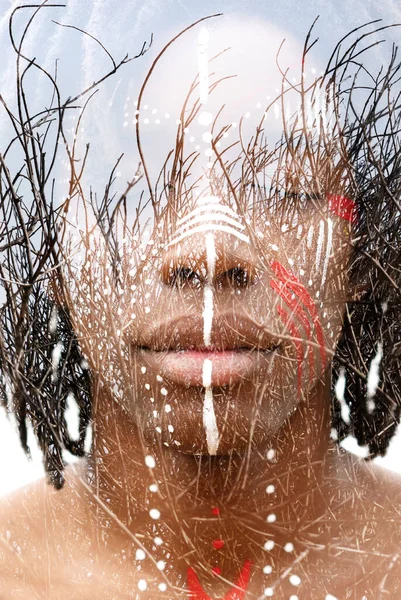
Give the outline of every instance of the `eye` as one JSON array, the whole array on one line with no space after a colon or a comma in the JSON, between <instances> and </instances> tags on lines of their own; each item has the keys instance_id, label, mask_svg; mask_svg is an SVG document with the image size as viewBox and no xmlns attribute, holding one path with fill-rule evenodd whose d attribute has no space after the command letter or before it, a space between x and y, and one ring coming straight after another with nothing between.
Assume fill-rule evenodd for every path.
<instances>
[{"instance_id":1,"label":"eye","mask_svg":"<svg viewBox=\"0 0 401 600\"><path fill-rule=\"evenodd\" d=\"M201 276L197 273L189 268L183 267L179 267L171 273L169 282L171 286L179 288L186 286L197 288L201 287Z\"/></svg>"},{"instance_id":2,"label":"eye","mask_svg":"<svg viewBox=\"0 0 401 600\"><path fill-rule=\"evenodd\" d=\"M294 200L298 205L305 206L309 204L316 204L317 201L321 200L322 196L321 194L313 192L312 193L308 193L301 191L284 191L283 195L285 199Z\"/></svg>"},{"instance_id":3,"label":"eye","mask_svg":"<svg viewBox=\"0 0 401 600\"><path fill-rule=\"evenodd\" d=\"M226 271L219 276L217 280L217 286L221 288L226 286L236 288L246 288L251 284L253 279L249 270L242 267L238 266L230 269Z\"/></svg>"}]
</instances>

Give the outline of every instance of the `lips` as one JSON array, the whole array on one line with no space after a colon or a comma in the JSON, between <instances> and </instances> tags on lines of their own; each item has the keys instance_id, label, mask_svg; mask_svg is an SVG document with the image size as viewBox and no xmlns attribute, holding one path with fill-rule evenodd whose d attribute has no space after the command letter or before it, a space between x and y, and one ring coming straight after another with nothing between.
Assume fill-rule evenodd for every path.
<instances>
[{"instance_id":1,"label":"lips","mask_svg":"<svg viewBox=\"0 0 401 600\"><path fill-rule=\"evenodd\" d=\"M153 372L176 384L188 387L198 387L205 385L204 376L205 361L210 361L208 366L211 370L210 387L234 385L250 378L258 370L266 367L278 351L280 343L249 318L236 315L218 316L214 322L211 345L206 347L203 340L203 320L186 317L162 323L145 333L138 349L143 360Z\"/></svg>"},{"instance_id":2,"label":"lips","mask_svg":"<svg viewBox=\"0 0 401 600\"><path fill-rule=\"evenodd\" d=\"M260 369L278 351L275 349L266 351L244 350L235 350L213 351L189 350L158 352L147 350L142 350L143 359L152 369L157 371L162 377L180 385L188 387L199 387L204 384L203 373L205 360L211 361L211 387L237 384L251 377L255 370Z\"/></svg>"}]
</instances>

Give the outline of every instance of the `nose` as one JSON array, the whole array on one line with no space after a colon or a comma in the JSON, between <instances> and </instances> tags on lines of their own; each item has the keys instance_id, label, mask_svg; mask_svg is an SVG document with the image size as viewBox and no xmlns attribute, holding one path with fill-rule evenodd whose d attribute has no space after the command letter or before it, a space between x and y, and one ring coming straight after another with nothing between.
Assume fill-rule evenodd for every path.
<instances>
[{"instance_id":1,"label":"nose","mask_svg":"<svg viewBox=\"0 0 401 600\"><path fill-rule=\"evenodd\" d=\"M222 290L228 290L246 288L252 285L257 280L257 258L248 241L238 239L233 233L210 229L202 232L197 232L176 243L169 246L163 256L162 269L162 279L164 284L176 288L202 288L206 286Z\"/></svg>"}]
</instances>

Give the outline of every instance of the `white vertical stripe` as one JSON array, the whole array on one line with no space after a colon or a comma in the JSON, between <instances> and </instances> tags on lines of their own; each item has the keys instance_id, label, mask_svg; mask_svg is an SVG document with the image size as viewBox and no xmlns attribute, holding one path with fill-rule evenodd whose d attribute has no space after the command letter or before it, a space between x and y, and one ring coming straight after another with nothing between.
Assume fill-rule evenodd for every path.
<instances>
[{"instance_id":1,"label":"white vertical stripe","mask_svg":"<svg viewBox=\"0 0 401 600\"><path fill-rule=\"evenodd\" d=\"M307 246L309 250L312 246L313 239L314 227L313 225L310 225L308 232L307 239Z\"/></svg>"},{"instance_id":2,"label":"white vertical stripe","mask_svg":"<svg viewBox=\"0 0 401 600\"><path fill-rule=\"evenodd\" d=\"M346 386L345 369L342 367L340 370L338 379L335 385L335 393L336 397L340 404L341 410L341 416L343 420L346 424L350 424L350 409L348 405L345 400L345 390Z\"/></svg>"},{"instance_id":3,"label":"white vertical stripe","mask_svg":"<svg viewBox=\"0 0 401 600\"><path fill-rule=\"evenodd\" d=\"M206 358L203 364L202 379L202 384L205 388L210 387L211 387L212 365L212 361Z\"/></svg>"},{"instance_id":4,"label":"white vertical stripe","mask_svg":"<svg viewBox=\"0 0 401 600\"><path fill-rule=\"evenodd\" d=\"M377 346L377 352L371 363L369 370L367 381L367 409L369 414L373 413L376 405L374 399L380 380L380 364L382 360L383 356L383 345L379 342Z\"/></svg>"},{"instance_id":5,"label":"white vertical stripe","mask_svg":"<svg viewBox=\"0 0 401 600\"><path fill-rule=\"evenodd\" d=\"M323 267L322 281L321 285L323 286L326 280L328 267L329 262L331 253L332 246L333 230L333 222L329 217L327 220L328 231L327 234L327 239L326 252Z\"/></svg>"},{"instance_id":6,"label":"white vertical stripe","mask_svg":"<svg viewBox=\"0 0 401 600\"><path fill-rule=\"evenodd\" d=\"M316 260L315 267L316 273L318 273L320 266L321 257L323 245L324 233L324 223L323 218L320 222L318 238L317 244L316 255Z\"/></svg>"},{"instance_id":7,"label":"white vertical stripe","mask_svg":"<svg viewBox=\"0 0 401 600\"><path fill-rule=\"evenodd\" d=\"M211 385L212 365L212 360L206 359L203 365L203 384L205 387L205 392L203 408L203 424L205 429L208 452L211 455L216 455L219 444L219 434L214 410L213 397L213 393Z\"/></svg>"},{"instance_id":8,"label":"white vertical stripe","mask_svg":"<svg viewBox=\"0 0 401 600\"><path fill-rule=\"evenodd\" d=\"M219 436L214 409L213 398L213 393L211 385L212 371L212 360L206 359L203 365L202 381L205 388L205 392L203 408L203 424L205 429L208 451L210 455L216 455L219 443ZM207 282L204 292L204 310L203 314L204 324L204 342L205 346L210 345L214 306L213 305L213 282L215 271L216 255L214 237L213 233L208 233L205 240L206 248L207 272Z\"/></svg>"},{"instance_id":9,"label":"white vertical stripe","mask_svg":"<svg viewBox=\"0 0 401 600\"><path fill-rule=\"evenodd\" d=\"M213 286L213 281L214 277L216 256L214 239L214 235L211 233L206 234L206 246L207 268L207 282L204 291L204 304L203 319L204 329L203 334L205 347L211 345L211 334L214 309Z\"/></svg>"},{"instance_id":10,"label":"white vertical stripe","mask_svg":"<svg viewBox=\"0 0 401 600\"><path fill-rule=\"evenodd\" d=\"M216 420L213 403L213 396L212 387L205 388L205 394L203 410L203 421L206 433L206 437L209 455L216 455L218 450L219 442L219 435Z\"/></svg>"}]
</instances>

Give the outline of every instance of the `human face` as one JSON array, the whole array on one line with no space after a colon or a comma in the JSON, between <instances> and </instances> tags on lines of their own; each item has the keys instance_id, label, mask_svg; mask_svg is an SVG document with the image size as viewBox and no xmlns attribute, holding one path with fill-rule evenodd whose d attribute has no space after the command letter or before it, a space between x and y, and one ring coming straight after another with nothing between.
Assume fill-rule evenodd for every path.
<instances>
[{"instance_id":1,"label":"human face","mask_svg":"<svg viewBox=\"0 0 401 600\"><path fill-rule=\"evenodd\" d=\"M110 244L106 245L98 228L83 235L86 258L75 292L82 301L80 311L75 311L75 321L91 366L111 391L128 419L137 425L147 445L163 444L175 451L191 454L227 455L263 445L276 435L300 402L306 400L329 366L341 329L347 294L347 269L351 250L352 200L344 194L348 180L337 155L335 137L319 136L303 122L283 119L285 143L271 149L261 126L244 144L245 130L241 127L234 147L233 123L228 128L215 125L220 112L212 113L193 103L193 117L178 126L178 138L161 196L151 192L154 211L147 225L124 223L118 263L111 263ZM210 146L205 154L192 158L183 151L184 143L195 128ZM191 175L186 166L191 159Z\"/></svg>"},{"instance_id":2,"label":"human face","mask_svg":"<svg viewBox=\"0 0 401 600\"><path fill-rule=\"evenodd\" d=\"M93 368L115 392L115 396L129 418L139 425L147 442L153 444L159 440L173 449L188 453L226 454L234 451L242 453L251 445L259 445L276 434L300 401L306 399L328 367L340 333L346 296L346 267L349 255L349 226L342 217L332 212L333 203L325 199L293 210L292 222L285 221L277 206L269 220L257 222L258 239L253 242L237 238L242 219L228 211L228 206L218 197L209 196L206 202L183 217L168 238L152 236L143 262L133 268L127 259L119 276L123 283L112 290L112 279L92 281L92 304L87 314L80 313L81 325L90 335L87 353ZM236 225L225 231L227 213ZM198 216L204 230L199 233ZM124 257L136 254L128 249Z\"/></svg>"}]
</instances>

